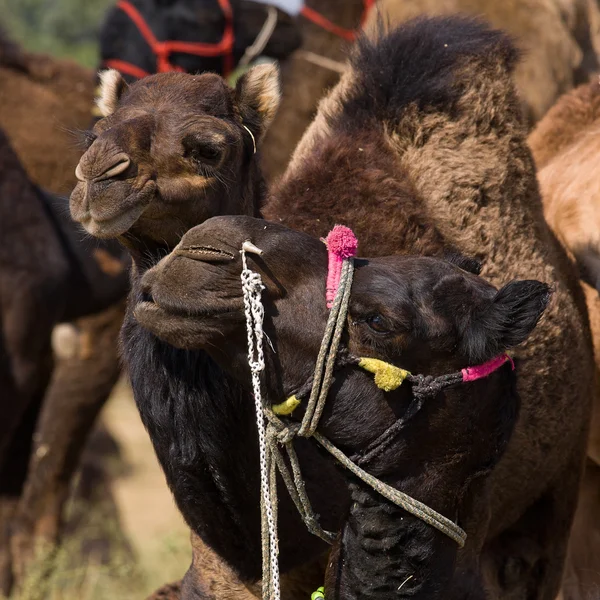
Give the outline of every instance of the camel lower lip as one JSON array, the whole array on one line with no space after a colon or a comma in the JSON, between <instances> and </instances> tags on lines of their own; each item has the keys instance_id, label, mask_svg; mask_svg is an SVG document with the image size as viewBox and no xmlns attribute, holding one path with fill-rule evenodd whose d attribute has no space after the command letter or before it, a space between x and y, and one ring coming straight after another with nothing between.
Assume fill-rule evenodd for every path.
<instances>
[{"instance_id":1,"label":"camel lower lip","mask_svg":"<svg viewBox=\"0 0 600 600\"><path fill-rule=\"evenodd\" d=\"M117 214L107 217L93 215L94 210L88 209L85 214L78 217L79 221L89 234L99 238L114 238L122 235L128 231L136 222L144 212L150 203L152 198L152 187L155 185L153 180L148 180L139 190L131 191L125 198L120 201L121 205L129 206Z\"/></svg>"}]
</instances>

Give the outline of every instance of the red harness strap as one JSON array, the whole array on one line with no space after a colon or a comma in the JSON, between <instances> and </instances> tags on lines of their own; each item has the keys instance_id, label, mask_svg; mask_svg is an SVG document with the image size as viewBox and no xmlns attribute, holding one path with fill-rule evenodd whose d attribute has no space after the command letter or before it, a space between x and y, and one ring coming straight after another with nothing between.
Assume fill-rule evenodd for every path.
<instances>
[{"instance_id":1,"label":"red harness strap","mask_svg":"<svg viewBox=\"0 0 600 600\"><path fill-rule=\"evenodd\" d=\"M183 72L184 70L170 62L170 55L175 52L208 57L223 56L223 67L224 75L227 76L232 72L234 65L233 49L234 39L233 14L229 0L217 0L225 17L225 28L221 41L215 44L174 41L159 41L155 36L142 15L134 5L127 0L120 0L115 6L125 12L134 24L156 57L156 72L160 73L176 71ZM151 74L128 62L117 59L104 60L104 66L114 69L137 78L141 78Z\"/></svg>"},{"instance_id":2,"label":"red harness strap","mask_svg":"<svg viewBox=\"0 0 600 600\"><path fill-rule=\"evenodd\" d=\"M300 13L306 18L318 26L335 35L349 41L353 41L356 37L357 33L355 30L351 30L340 27L335 24L313 9L304 5ZM377 0L363 0L364 9L361 21L361 27L365 22L369 11L376 1Z\"/></svg>"}]
</instances>

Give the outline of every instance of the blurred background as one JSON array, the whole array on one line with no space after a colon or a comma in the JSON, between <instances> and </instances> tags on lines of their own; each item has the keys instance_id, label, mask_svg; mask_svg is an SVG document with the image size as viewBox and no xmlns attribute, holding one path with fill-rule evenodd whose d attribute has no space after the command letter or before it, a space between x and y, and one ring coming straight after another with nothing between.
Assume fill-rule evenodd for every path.
<instances>
[{"instance_id":1,"label":"blurred background","mask_svg":"<svg viewBox=\"0 0 600 600\"><path fill-rule=\"evenodd\" d=\"M3 17L4 26L12 38L31 51L50 54L56 57L70 58L87 67L94 68L98 62L98 38L102 20L108 7L114 4L114 0L0 0L0 13Z\"/></svg>"}]
</instances>

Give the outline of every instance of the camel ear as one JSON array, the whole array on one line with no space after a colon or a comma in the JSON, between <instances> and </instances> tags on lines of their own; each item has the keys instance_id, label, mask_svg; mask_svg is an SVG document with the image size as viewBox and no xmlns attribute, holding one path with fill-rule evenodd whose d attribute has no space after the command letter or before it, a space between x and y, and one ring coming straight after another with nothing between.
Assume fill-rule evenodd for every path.
<instances>
[{"instance_id":1,"label":"camel ear","mask_svg":"<svg viewBox=\"0 0 600 600\"><path fill-rule=\"evenodd\" d=\"M245 125L250 128L255 136L262 137L267 130L273 119L279 106L281 95L279 76L279 70L275 64L263 64L252 68L238 80L235 91L235 96L240 106Z\"/></svg>"},{"instance_id":2,"label":"camel ear","mask_svg":"<svg viewBox=\"0 0 600 600\"><path fill-rule=\"evenodd\" d=\"M116 109L119 101L127 88L127 84L119 72L113 68L99 73L100 82L99 89L99 94L96 100L96 104L102 117L106 117L112 114Z\"/></svg>"},{"instance_id":3,"label":"camel ear","mask_svg":"<svg viewBox=\"0 0 600 600\"><path fill-rule=\"evenodd\" d=\"M471 359L478 362L489 359L525 341L534 329L547 306L552 295L552 291L549 285L535 280L525 280L521 281L512 281L498 291L490 302L486 303L472 314L471 322L464 333L463 340L464 348Z\"/></svg>"}]
</instances>

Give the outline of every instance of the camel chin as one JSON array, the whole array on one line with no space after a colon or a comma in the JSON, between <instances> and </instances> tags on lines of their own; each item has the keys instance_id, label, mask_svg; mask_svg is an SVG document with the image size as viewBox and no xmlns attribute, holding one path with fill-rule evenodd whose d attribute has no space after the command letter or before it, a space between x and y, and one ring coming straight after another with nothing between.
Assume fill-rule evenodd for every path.
<instances>
[{"instance_id":1,"label":"camel chin","mask_svg":"<svg viewBox=\"0 0 600 600\"><path fill-rule=\"evenodd\" d=\"M71 213L74 220L81 224L88 233L95 237L104 239L117 238L130 230L141 217L155 197L156 185L154 181L147 181L140 189L136 189L127 182L110 182L111 187L116 192L107 201L103 196L105 182L97 183L86 182L78 182L71 195L70 204ZM102 198L100 202L96 200L97 197Z\"/></svg>"},{"instance_id":2,"label":"camel chin","mask_svg":"<svg viewBox=\"0 0 600 600\"><path fill-rule=\"evenodd\" d=\"M206 328L201 326L188 316L170 313L152 301L144 301L137 304L134 310L134 317L143 328L170 345L183 350L192 350L198 348L206 333Z\"/></svg>"}]
</instances>

